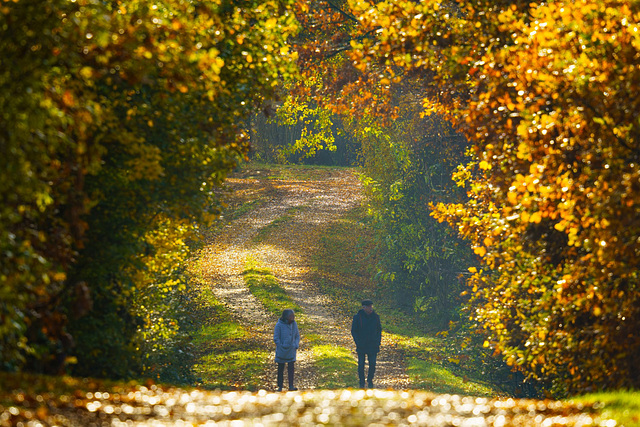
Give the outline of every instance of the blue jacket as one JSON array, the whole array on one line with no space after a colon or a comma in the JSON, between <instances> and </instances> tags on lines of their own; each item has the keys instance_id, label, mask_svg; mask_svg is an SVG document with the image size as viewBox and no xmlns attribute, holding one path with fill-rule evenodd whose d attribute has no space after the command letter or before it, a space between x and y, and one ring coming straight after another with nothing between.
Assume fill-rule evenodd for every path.
<instances>
[{"instance_id":1,"label":"blue jacket","mask_svg":"<svg viewBox=\"0 0 640 427\"><path fill-rule=\"evenodd\" d=\"M296 351L299 347L300 340L300 336L297 323L294 321L290 324L279 319L274 329L274 341L276 345L276 350L275 361L278 363L296 362Z\"/></svg>"}]
</instances>

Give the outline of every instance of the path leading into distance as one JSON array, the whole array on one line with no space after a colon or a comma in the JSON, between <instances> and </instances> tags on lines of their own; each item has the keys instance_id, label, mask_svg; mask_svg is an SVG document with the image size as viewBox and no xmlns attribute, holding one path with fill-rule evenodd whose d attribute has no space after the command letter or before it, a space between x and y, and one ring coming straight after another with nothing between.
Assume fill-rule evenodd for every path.
<instances>
[{"instance_id":1,"label":"path leading into distance","mask_svg":"<svg viewBox=\"0 0 640 427\"><path fill-rule=\"evenodd\" d=\"M311 332L322 336L323 341L351 349L355 358L355 348L350 333L351 318L340 317L332 308L332 300L323 294L311 274L311 258L324 229L347 212L362 203L362 187L351 170L327 170L322 179L300 180L257 178L230 178L227 183L239 197L247 197L252 194L259 198L264 191L269 195L269 200L261 206L233 221L218 234L207 248L204 257L212 287L217 297L226 303L242 323L251 328L267 348L274 348L272 333L276 320L249 291L244 283L242 273L248 259L254 260L259 267L270 270L296 303L301 307L305 316L313 327L313 331L301 330L303 341L299 351L296 372L296 385L302 389L315 389L317 384L310 347L304 343L304 335ZM375 386L387 389L407 389L408 381L400 354L385 339L378 361ZM285 215L288 219L271 228L259 239L254 238L260 231ZM275 389L275 375L266 375L264 387L267 391Z\"/></svg>"}]
</instances>

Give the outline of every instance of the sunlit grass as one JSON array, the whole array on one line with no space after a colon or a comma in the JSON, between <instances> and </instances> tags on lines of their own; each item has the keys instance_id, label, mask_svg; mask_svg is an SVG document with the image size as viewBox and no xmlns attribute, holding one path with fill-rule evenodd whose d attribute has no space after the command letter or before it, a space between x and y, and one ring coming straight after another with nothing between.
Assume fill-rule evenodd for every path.
<instances>
[{"instance_id":1,"label":"sunlit grass","mask_svg":"<svg viewBox=\"0 0 640 427\"><path fill-rule=\"evenodd\" d=\"M265 268L261 268L256 265L254 260L248 259L243 274L245 283L250 291L263 305L268 311L278 316L282 314L283 310L288 308L293 309L296 313L301 313L301 309L292 299L269 270Z\"/></svg>"},{"instance_id":2,"label":"sunlit grass","mask_svg":"<svg viewBox=\"0 0 640 427\"><path fill-rule=\"evenodd\" d=\"M394 329L397 333L388 333L387 336L393 340L404 353L409 377L414 388L423 389L439 393L458 394L493 397L504 394L494 387L475 378L468 377L464 370L459 367L460 359L458 355L450 355L446 354L444 339L440 337L415 334L414 327L408 326L404 334L402 333L403 325L396 323ZM397 322L396 318L391 317L390 322Z\"/></svg>"},{"instance_id":3,"label":"sunlit grass","mask_svg":"<svg viewBox=\"0 0 640 427\"><path fill-rule=\"evenodd\" d=\"M453 373L450 369L437 363L415 358L409 358L407 361L407 373L411 379L413 385L417 388L439 393L469 395L491 397L496 397L496 392L492 388L476 382L470 381Z\"/></svg>"},{"instance_id":4,"label":"sunlit grass","mask_svg":"<svg viewBox=\"0 0 640 427\"><path fill-rule=\"evenodd\" d=\"M413 351L422 353L423 354L427 354L436 351L437 347L442 345L441 339L429 336L421 336L417 335L411 336L400 334L387 333L388 336L397 342L401 341L405 352L409 352Z\"/></svg>"},{"instance_id":5,"label":"sunlit grass","mask_svg":"<svg viewBox=\"0 0 640 427\"><path fill-rule=\"evenodd\" d=\"M332 389L354 387L358 385L356 376L357 368L357 363L354 359L349 349L334 345L321 344L323 345L316 345L312 347L318 378L318 388Z\"/></svg>"},{"instance_id":6,"label":"sunlit grass","mask_svg":"<svg viewBox=\"0 0 640 427\"><path fill-rule=\"evenodd\" d=\"M267 355L259 348L246 329L235 320L225 305L218 300L210 289L199 290L199 311L206 315L201 324L192 335L191 339L199 355L193 368L193 372L197 379L197 384L208 389L245 389L254 390L259 388L261 381L260 377L264 374L266 367Z\"/></svg>"},{"instance_id":7,"label":"sunlit grass","mask_svg":"<svg viewBox=\"0 0 640 427\"><path fill-rule=\"evenodd\" d=\"M320 345L324 343L322 336L316 333L308 333L306 334L305 335L305 341L309 343L311 346Z\"/></svg>"},{"instance_id":8,"label":"sunlit grass","mask_svg":"<svg viewBox=\"0 0 640 427\"><path fill-rule=\"evenodd\" d=\"M204 388L213 389L230 389L234 388L252 390L256 390L260 388L263 382L262 376L265 371L265 366L268 360L269 353L261 350L240 350L236 351L228 351L221 353L210 354L204 357L200 363L194 367L195 372L200 376L200 381Z\"/></svg>"},{"instance_id":9,"label":"sunlit grass","mask_svg":"<svg viewBox=\"0 0 640 427\"><path fill-rule=\"evenodd\" d=\"M203 326L198 333L193 339L194 344L205 347L211 344L231 339L243 338L247 336L247 332L241 325L236 322L223 322L215 324Z\"/></svg>"},{"instance_id":10,"label":"sunlit grass","mask_svg":"<svg viewBox=\"0 0 640 427\"><path fill-rule=\"evenodd\" d=\"M197 300L200 310L207 315L208 321L220 321L226 317L230 316L230 313L224 304L217 299L211 289L202 286L201 288L193 290L193 294Z\"/></svg>"},{"instance_id":11,"label":"sunlit grass","mask_svg":"<svg viewBox=\"0 0 640 427\"><path fill-rule=\"evenodd\" d=\"M616 392L597 393L574 397L569 401L573 402L587 404L594 404L599 411L600 419L613 419L617 421L617 426L631 427L640 425L640 391L618 391Z\"/></svg>"}]
</instances>

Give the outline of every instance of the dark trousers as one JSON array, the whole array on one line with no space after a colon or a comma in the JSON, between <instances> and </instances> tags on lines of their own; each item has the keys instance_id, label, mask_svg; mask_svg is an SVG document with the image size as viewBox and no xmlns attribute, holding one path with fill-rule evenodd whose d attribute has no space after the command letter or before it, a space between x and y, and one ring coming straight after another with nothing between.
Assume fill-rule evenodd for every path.
<instances>
[{"instance_id":1,"label":"dark trousers","mask_svg":"<svg viewBox=\"0 0 640 427\"><path fill-rule=\"evenodd\" d=\"M373 380L375 374L376 368L377 352L357 352L358 356L358 373L360 385L364 387L365 379L365 355L368 359L369 367L366 379L370 384Z\"/></svg>"},{"instance_id":2,"label":"dark trousers","mask_svg":"<svg viewBox=\"0 0 640 427\"><path fill-rule=\"evenodd\" d=\"M277 385L280 390L283 387L284 377L284 371L285 363L277 363L278 367L277 374ZM287 365L288 383L290 389L294 387L294 362L288 362Z\"/></svg>"}]
</instances>

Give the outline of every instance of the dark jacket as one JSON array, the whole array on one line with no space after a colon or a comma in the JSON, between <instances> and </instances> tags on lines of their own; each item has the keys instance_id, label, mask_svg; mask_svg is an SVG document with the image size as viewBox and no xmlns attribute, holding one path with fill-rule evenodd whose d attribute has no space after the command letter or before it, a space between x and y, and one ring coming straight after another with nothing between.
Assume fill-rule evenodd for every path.
<instances>
[{"instance_id":1,"label":"dark jacket","mask_svg":"<svg viewBox=\"0 0 640 427\"><path fill-rule=\"evenodd\" d=\"M375 311L368 315L362 308L353 318L351 333L356 344L356 348L357 352L372 353L378 353L380 349L382 332L381 324L379 316Z\"/></svg>"}]
</instances>

